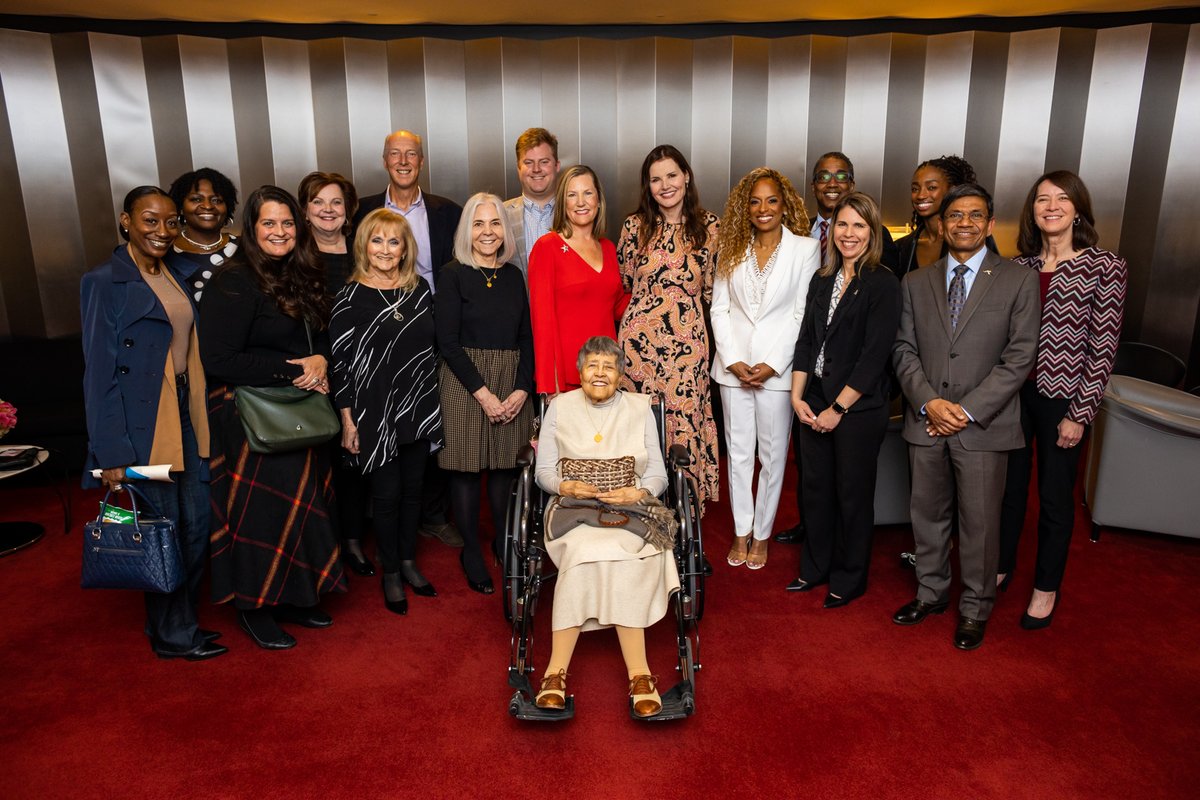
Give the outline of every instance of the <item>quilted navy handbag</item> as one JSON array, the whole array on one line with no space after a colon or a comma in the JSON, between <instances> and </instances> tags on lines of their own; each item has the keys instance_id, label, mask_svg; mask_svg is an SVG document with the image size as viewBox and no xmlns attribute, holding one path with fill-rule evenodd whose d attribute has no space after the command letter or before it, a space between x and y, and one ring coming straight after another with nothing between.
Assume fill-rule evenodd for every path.
<instances>
[{"instance_id":1,"label":"quilted navy handbag","mask_svg":"<svg viewBox=\"0 0 1200 800\"><path fill-rule=\"evenodd\" d=\"M106 494L99 517L84 526L81 586L85 588L131 589L169 594L183 583L183 567L177 539L175 522L158 514L145 497L130 484L122 484L128 489L133 511L133 524L103 521L104 511L112 492ZM143 509L139 514L138 499L142 501Z\"/></svg>"}]
</instances>

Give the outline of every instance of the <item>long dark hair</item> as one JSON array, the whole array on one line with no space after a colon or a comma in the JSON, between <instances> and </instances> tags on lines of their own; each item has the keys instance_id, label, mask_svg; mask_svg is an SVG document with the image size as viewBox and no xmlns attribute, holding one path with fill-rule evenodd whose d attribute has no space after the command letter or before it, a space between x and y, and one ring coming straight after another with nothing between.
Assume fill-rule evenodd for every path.
<instances>
[{"instance_id":1,"label":"long dark hair","mask_svg":"<svg viewBox=\"0 0 1200 800\"><path fill-rule=\"evenodd\" d=\"M707 239L707 228L692 170L684 155L674 145L664 144L653 148L644 159L641 169L641 186L638 207L634 213L639 222L642 233L641 251L645 253L654 237L655 231L659 223L664 221L664 217L652 195L650 188L649 169L658 161L672 159L686 176L682 213L682 244L694 249L703 248Z\"/></svg>"},{"instance_id":2,"label":"long dark hair","mask_svg":"<svg viewBox=\"0 0 1200 800\"><path fill-rule=\"evenodd\" d=\"M1090 194L1080 177L1071 171L1055 170L1040 176L1033 184L1027 196L1021 213L1018 238L1018 249L1023 256L1039 256L1042 251L1042 234L1036 223L1034 205L1040 183L1047 181L1063 190L1075 207L1076 217L1073 223L1072 234L1073 247L1079 251L1095 245L1099 238L1094 226L1094 219Z\"/></svg>"},{"instance_id":3,"label":"long dark hair","mask_svg":"<svg viewBox=\"0 0 1200 800\"><path fill-rule=\"evenodd\" d=\"M324 329L329 321L330 301L326 294L325 272L298 203L289 192L276 186L264 185L251 193L246 202L243 217L243 234L237 255L230 263L245 263L261 290L274 301L283 313L292 318L305 320L318 329ZM276 259L263 252L257 241L256 225L263 205L271 201L287 206L295 222L294 232L296 245L286 257Z\"/></svg>"}]
</instances>

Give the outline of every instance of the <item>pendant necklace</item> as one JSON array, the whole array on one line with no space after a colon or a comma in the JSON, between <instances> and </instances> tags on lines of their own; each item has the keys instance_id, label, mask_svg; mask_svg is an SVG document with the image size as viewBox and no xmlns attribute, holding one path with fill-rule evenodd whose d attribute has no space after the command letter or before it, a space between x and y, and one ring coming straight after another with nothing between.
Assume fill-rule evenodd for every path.
<instances>
[{"instance_id":1,"label":"pendant necklace","mask_svg":"<svg viewBox=\"0 0 1200 800\"><path fill-rule=\"evenodd\" d=\"M403 321L404 317L398 308L402 300L399 296L394 303L389 303L387 297L384 295L382 290L376 287L376 290L387 305L387 310L392 312L392 318L397 321Z\"/></svg>"},{"instance_id":2,"label":"pendant necklace","mask_svg":"<svg viewBox=\"0 0 1200 800\"><path fill-rule=\"evenodd\" d=\"M600 443L604 438L600 431L607 421L608 411L612 406L611 402L606 408L605 414L600 426L594 424L589 406L591 405L590 401L585 399L585 412L589 422L597 430L593 438L596 443Z\"/></svg>"},{"instance_id":3,"label":"pendant necklace","mask_svg":"<svg viewBox=\"0 0 1200 800\"><path fill-rule=\"evenodd\" d=\"M493 272L490 277L484 273L487 288L492 288L494 282L498 273L503 266L504 265L499 265ZM483 268L481 268L481 272L483 272Z\"/></svg>"},{"instance_id":4,"label":"pendant necklace","mask_svg":"<svg viewBox=\"0 0 1200 800\"><path fill-rule=\"evenodd\" d=\"M204 244L197 242L189 237L185 231L181 230L180 235L185 241L203 252L208 252L220 247L224 236L220 235L217 241L211 244Z\"/></svg>"}]
</instances>

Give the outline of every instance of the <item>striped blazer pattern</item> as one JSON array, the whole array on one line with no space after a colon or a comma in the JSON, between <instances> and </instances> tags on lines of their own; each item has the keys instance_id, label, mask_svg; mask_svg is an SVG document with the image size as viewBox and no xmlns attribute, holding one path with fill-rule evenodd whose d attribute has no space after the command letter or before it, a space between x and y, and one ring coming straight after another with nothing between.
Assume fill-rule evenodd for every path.
<instances>
[{"instance_id":1,"label":"striped blazer pattern","mask_svg":"<svg viewBox=\"0 0 1200 800\"><path fill-rule=\"evenodd\" d=\"M1037 360L1037 389L1043 396L1071 400L1066 417L1081 424L1090 424L1098 411L1112 370L1122 325L1128 274L1126 260L1109 251L1092 247L1082 250L1077 257L1059 264L1051 279L1042 313ZM1042 257L1021 256L1015 262L1039 271L1043 263Z\"/></svg>"}]
</instances>

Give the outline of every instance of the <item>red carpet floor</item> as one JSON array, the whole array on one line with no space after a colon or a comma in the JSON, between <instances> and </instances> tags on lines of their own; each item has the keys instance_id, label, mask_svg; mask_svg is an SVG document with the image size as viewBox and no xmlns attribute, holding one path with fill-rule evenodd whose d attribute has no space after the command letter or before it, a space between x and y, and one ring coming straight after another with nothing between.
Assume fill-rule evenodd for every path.
<instances>
[{"instance_id":1,"label":"red carpet floor","mask_svg":"<svg viewBox=\"0 0 1200 800\"><path fill-rule=\"evenodd\" d=\"M584 635L571 670L578 716L560 726L520 723L506 715L509 633L497 600L468 591L453 550L422 538L422 564L441 594L435 599L412 597L407 618L385 612L376 580L353 578L351 592L327 602L336 624L326 631L293 629L300 645L280 654L258 650L237 627L231 609L205 605L201 623L224 632L229 655L204 663L157 660L142 635L142 599L131 593L78 589L81 519L94 512L95 494L81 495L71 535L61 535L61 514L49 489L0 489L0 519L37 519L50 529L42 543L0 560L0 677L0 796L7 798L289 798L514 797L1147 798L1194 797L1200 777L1197 736L1200 731L1200 542L1113 531L1093 545L1081 513L1060 609L1050 630L1028 633L1017 628L1031 586L1032 530L1022 550L1022 571L999 603L981 650L965 654L950 646L955 614L933 617L913 629L893 625L889 616L914 593L913 577L895 558L912 540L908 528L879 529L869 594L845 609L824 611L820 593L788 595L782 589L796 573L798 548L773 545L767 569L756 573L723 564L731 533L727 504L714 505L706 521L707 549L716 566L703 626L697 714L683 723L641 724L627 718L624 670L611 632ZM661 624L650 633L652 666L671 684L671 630ZM546 662L548 607L543 605L540 665ZM794 521L794 499L787 495L779 528Z\"/></svg>"}]
</instances>

